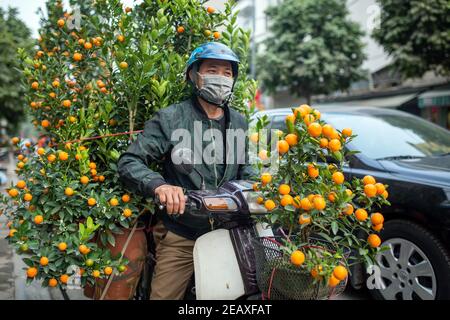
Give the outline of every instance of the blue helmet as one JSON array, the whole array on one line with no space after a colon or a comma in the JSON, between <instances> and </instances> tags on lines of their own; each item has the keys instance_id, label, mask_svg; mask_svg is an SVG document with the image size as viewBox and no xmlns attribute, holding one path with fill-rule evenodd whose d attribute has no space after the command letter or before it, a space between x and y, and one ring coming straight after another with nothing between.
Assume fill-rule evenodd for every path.
<instances>
[{"instance_id":1,"label":"blue helmet","mask_svg":"<svg viewBox=\"0 0 450 320\"><path fill-rule=\"evenodd\" d=\"M237 55L227 46L221 43L217 42L209 42L203 44L198 47L192 52L190 57L187 63L186 74L187 78L190 70L196 62L205 59L214 59L221 60L230 61L232 65L234 78L236 79L238 74L238 66L240 61Z\"/></svg>"}]
</instances>

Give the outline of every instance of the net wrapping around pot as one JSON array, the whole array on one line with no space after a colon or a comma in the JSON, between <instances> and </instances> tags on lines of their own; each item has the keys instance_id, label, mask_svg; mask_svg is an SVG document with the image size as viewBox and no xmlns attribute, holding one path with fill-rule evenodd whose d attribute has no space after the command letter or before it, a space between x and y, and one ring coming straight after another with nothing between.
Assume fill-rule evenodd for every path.
<instances>
[{"instance_id":1,"label":"net wrapping around pot","mask_svg":"<svg viewBox=\"0 0 450 320\"><path fill-rule=\"evenodd\" d=\"M341 294L345 289L347 280L343 281L334 288L328 287L327 283L323 281L315 281L308 270L304 268L293 266L283 253L280 246L281 238L264 238L253 238L256 264L256 273L258 286L262 293L264 298L272 300L315 300L328 299L332 296ZM324 244L324 241L316 244L326 250L331 250L330 245Z\"/></svg>"}]
</instances>

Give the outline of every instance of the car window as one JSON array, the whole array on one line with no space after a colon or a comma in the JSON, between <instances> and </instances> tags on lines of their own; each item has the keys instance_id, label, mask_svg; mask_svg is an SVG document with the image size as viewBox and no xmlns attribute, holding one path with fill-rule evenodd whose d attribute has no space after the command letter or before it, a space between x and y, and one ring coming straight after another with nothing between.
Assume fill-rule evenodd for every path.
<instances>
[{"instance_id":1,"label":"car window","mask_svg":"<svg viewBox=\"0 0 450 320\"><path fill-rule=\"evenodd\" d=\"M357 136L352 143L352 149L359 150L366 156L373 159L379 159L389 157L412 156L422 157L427 156L435 156L445 154L450 152L450 132L432 123L415 116L391 114L371 115L343 114L329 113L323 118L340 130L346 127L350 127Z\"/></svg>"},{"instance_id":2,"label":"car window","mask_svg":"<svg viewBox=\"0 0 450 320\"><path fill-rule=\"evenodd\" d=\"M402 156L435 156L450 153L450 132L430 122L415 116L398 114L390 114L368 115L345 113L323 113L323 119L331 124L338 129L341 130L346 127L350 127L357 136L353 141L351 145L351 150L357 150L361 152L366 156L373 159ZM276 115L272 117L270 128L286 131L285 115Z\"/></svg>"},{"instance_id":3,"label":"car window","mask_svg":"<svg viewBox=\"0 0 450 320\"><path fill-rule=\"evenodd\" d=\"M269 120L270 122L267 128L268 129L267 134L267 141L271 141L271 131L277 129L286 132L287 128L285 122L286 115L277 115L273 116L269 115ZM259 117L257 116L252 118L249 124L249 129L255 128L257 121Z\"/></svg>"},{"instance_id":4,"label":"car window","mask_svg":"<svg viewBox=\"0 0 450 320\"><path fill-rule=\"evenodd\" d=\"M272 121L271 125L271 129L274 130L278 129L279 130L285 131L287 130L286 121L285 123L286 116L275 116Z\"/></svg>"}]
</instances>

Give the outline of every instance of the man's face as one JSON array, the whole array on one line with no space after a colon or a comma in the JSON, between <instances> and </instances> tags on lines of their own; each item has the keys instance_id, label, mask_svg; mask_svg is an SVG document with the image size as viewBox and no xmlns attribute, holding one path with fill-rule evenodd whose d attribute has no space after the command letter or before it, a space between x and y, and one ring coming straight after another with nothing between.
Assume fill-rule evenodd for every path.
<instances>
[{"instance_id":1,"label":"man's face","mask_svg":"<svg viewBox=\"0 0 450 320\"><path fill-rule=\"evenodd\" d=\"M201 64L198 72L202 75L219 75L227 77L233 78L233 72L231 63L228 61L212 59L205 59ZM198 79L198 85L201 89L202 85L202 80L199 76ZM192 80L192 73L191 75L190 74ZM193 72L192 70L189 72Z\"/></svg>"}]
</instances>

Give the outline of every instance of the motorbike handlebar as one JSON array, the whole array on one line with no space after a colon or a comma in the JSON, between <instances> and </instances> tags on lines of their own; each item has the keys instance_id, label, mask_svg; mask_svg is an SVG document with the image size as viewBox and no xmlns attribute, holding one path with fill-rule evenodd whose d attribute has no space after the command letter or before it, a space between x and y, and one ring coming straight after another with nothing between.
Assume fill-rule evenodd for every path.
<instances>
[{"instance_id":1,"label":"motorbike handlebar","mask_svg":"<svg viewBox=\"0 0 450 320\"><path fill-rule=\"evenodd\" d=\"M155 198L155 201L158 206L159 210L163 210L166 206L165 204L161 203L159 198L157 195ZM190 200L188 195L185 195L185 205L186 207L190 207L194 205ZM180 215L181 214L174 214L176 217Z\"/></svg>"}]
</instances>

